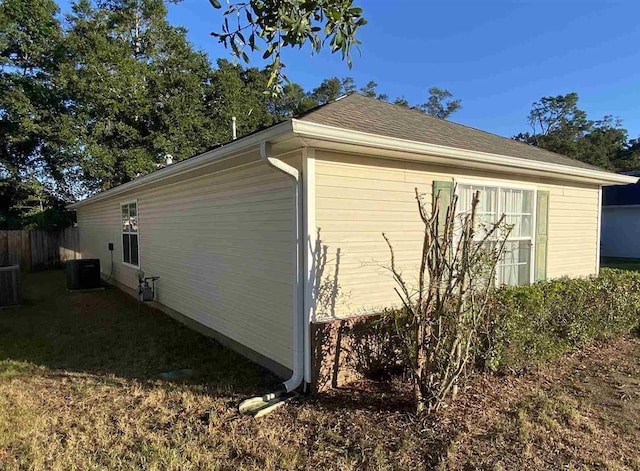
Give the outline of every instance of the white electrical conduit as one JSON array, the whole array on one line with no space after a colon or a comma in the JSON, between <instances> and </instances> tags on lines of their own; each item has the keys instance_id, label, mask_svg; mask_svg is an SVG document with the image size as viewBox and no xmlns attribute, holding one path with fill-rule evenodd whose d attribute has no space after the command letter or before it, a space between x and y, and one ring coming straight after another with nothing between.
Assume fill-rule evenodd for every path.
<instances>
[{"instance_id":1,"label":"white electrical conduit","mask_svg":"<svg viewBox=\"0 0 640 471\"><path fill-rule=\"evenodd\" d=\"M291 377L283 383L284 390L273 392L261 397L250 398L242 402L239 407L239 411L244 414L252 414L257 417L265 414L282 404L285 399L280 397L284 393L290 393L299 387L304 379L305 349L303 343L305 323L302 313L303 301L302 280L301 233L300 225L301 221L300 212L301 208L300 199L302 195L300 173L296 168L270 155L270 143L263 141L260 147L260 158L270 166L288 175L294 182L295 187L294 196L294 203L295 247L295 290L293 302L293 337L292 341L293 351L293 369Z\"/></svg>"}]
</instances>

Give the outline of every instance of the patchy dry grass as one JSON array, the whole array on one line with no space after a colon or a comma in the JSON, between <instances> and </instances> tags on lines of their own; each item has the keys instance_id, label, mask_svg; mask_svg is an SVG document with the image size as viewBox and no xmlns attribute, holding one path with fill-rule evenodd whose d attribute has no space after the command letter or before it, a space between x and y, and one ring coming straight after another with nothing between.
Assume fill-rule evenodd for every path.
<instances>
[{"instance_id":1,"label":"patchy dry grass","mask_svg":"<svg viewBox=\"0 0 640 471\"><path fill-rule=\"evenodd\" d=\"M234 408L242 398L268 390L276 380L260 368L159 313L139 306L117 290L79 294L66 293L61 272L46 272L27 277L27 305L0 311L0 469L159 469L265 469L640 469L640 340L632 338L584 349L536 371L516 377L478 376L460 400L431 422L421 423L412 416L410 397L398 387L361 383L355 390L342 390L311 398L299 398L260 421L238 416ZM160 372L189 367L195 374L185 380L172 382L160 379Z\"/></svg>"},{"instance_id":2,"label":"patchy dry grass","mask_svg":"<svg viewBox=\"0 0 640 471\"><path fill-rule=\"evenodd\" d=\"M518 377L506 376L501 378L477 377L473 384L477 389L476 394L469 394L448 413L447 421L459 423L451 428L458 430L456 454L449 458L450 468L514 469L640 469L640 342L637 338L621 339L607 345L593 345L560 359L545 367Z\"/></svg>"}]
</instances>

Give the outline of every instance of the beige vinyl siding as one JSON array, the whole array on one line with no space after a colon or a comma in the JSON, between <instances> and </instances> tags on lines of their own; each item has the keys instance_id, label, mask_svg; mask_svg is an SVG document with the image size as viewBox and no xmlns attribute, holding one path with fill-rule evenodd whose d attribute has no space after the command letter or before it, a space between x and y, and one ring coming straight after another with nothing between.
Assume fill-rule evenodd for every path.
<instances>
[{"instance_id":1,"label":"beige vinyl siding","mask_svg":"<svg viewBox=\"0 0 640 471\"><path fill-rule=\"evenodd\" d=\"M114 242L114 278L132 288L137 288L136 269L122 264L122 245L120 229L120 203L137 199L139 220L140 266L147 276L159 276L157 301L290 369L292 365L291 339L294 286L294 222L293 183L288 177L260 162L243 167L198 177L129 194L88 205L77 209L82 258L101 258L102 273L109 274L111 267L107 243Z\"/></svg>"},{"instance_id":2,"label":"beige vinyl siding","mask_svg":"<svg viewBox=\"0 0 640 471\"><path fill-rule=\"evenodd\" d=\"M430 207L433 180L478 181L528 186L550 191L548 256L547 273L548 278L589 275L596 272L598 201L598 186L531 178L515 179L511 176L453 169L424 164L345 155L316 151L316 200L315 217L322 245L327 249L327 264L323 268L321 286L331 285L332 295L320 297L317 308L318 317L344 317L360 313L373 312L397 304L398 300L388 269L389 251L381 235L384 231L393 243L397 263L412 281L417 274L422 233L415 198L416 186Z\"/></svg>"}]
</instances>

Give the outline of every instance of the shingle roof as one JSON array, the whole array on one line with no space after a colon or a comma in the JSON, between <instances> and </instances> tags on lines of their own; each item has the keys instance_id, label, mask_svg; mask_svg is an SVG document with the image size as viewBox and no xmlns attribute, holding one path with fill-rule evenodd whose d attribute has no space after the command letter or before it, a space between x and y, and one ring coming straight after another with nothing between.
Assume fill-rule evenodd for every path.
<instances>
[{"instance_id":1,"label":"shingle roof","mask_svg":"<svg viewBox=\"0 0 640 471\"><path fill-rule=\"evenodd\" d=\"M528 160L594 170L603 170L596 167L571 158L480 130L423 114L422 112L354 93L343 98L311 110L297 117L298 120L391 137L456 148L524 159Z\"/></svg>"}]
</instances>

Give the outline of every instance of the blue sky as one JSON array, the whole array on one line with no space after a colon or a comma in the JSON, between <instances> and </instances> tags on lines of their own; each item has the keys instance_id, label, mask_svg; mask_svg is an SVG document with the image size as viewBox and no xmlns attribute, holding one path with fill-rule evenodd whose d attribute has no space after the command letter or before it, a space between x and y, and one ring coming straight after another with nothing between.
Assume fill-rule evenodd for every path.
<instances>
[{"instance_id":1,"label":"blue sky","mask_svg":"<svg viewBox=\"0 0 640 471\"><path fill-rule=\"evenodd\" d=\"M580 107L587 111L592 120L608 114L621 118L631 137L640 137L640 0L394 0L355 0L355 4L361 6L369 23L360 31L361 56L355 55L353 68L349 70L339 56L327 53L311 56L309 49L290 51L285 56L288 77L310 90L329 76L353 76L359 85L374 79L379 85L379 90L392 98L403 96L412 103L425 102L429 86L447 88L463 101L463 107L451 120L506 136L528 130L526 118L532 103L543 96L563 94L574 91L580 95ZM185 0L168 8L171 23L187 27L189 40L198 48L207 51L212 60L218 57L230 58L230 53L216 43L209 33L220 28L221 13L211 7L208 0ZM259 55L253 55L251 65L263 65Z\"/></svg>"}]
</instances>

